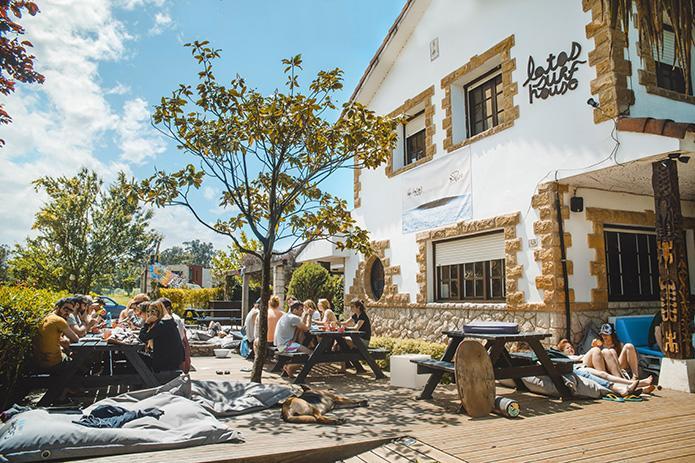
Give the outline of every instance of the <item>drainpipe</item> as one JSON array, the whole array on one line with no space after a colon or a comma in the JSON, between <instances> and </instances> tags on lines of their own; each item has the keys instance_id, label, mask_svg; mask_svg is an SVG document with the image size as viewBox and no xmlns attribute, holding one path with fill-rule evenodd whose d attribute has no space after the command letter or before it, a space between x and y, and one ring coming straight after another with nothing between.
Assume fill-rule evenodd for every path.
<instances>
[{"instance_id":1,"label":"drainpipe","mask_svg":"<svg viewBox=\"0 0 695 463\"><path fill-rule=\"evenodd\" d=\"M564 229L562 213L562 207L560 199L559 188L559 184L556 184L558 187L555 192L555 203L559 228L560 247L561 255L561 263L564 291L565 321L565 338L571 342L571 316L570 307L569 286L566 253L564 235Z\"/></svg>"}]
</instances>

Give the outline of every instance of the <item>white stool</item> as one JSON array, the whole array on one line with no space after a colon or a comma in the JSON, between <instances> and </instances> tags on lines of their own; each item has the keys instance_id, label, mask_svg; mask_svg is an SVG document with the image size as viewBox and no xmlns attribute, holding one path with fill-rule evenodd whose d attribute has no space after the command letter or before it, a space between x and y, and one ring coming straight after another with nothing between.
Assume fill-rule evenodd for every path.
<instances>
[{"instance_id":1,"label":"white stool","mask_svg":"<svg viewBox=\"0 0 695 463\"><path fill-rule=\"evenodd\" d=\"M418 354L405 354L403 355L392 355L390 358L390 382L392 386L409 388L414 389L419 389L423 388L429 378L430 374L417 374L417 365L409 360L422 360L432 358L428 355Z\"/></svg>"}]
</instances>

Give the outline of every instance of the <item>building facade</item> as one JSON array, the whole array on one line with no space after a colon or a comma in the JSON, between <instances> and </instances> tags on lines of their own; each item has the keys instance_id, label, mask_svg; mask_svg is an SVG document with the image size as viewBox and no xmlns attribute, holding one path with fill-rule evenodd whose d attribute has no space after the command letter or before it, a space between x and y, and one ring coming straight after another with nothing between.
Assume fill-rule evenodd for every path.
<instances>
[{"instance_id":1,"label":"building facade","mask_svg":"<svg viewBox=\"0 0 695 463\"><path fill-rule=\"evenodd\" d=\"M656 232L657 218L674 213L673 205L655 206L659 165L676 172L686 266L686 288L691 294L695 288L695 159L685 162L695 154L695 98L684 77L673 65L672 37L667 30L661 54L641 48L636 29L626 35L612 27L600 0L459 1L408 0L351 97L377 113L401 117L397 146L388 164L376 169L355 171L353 216L370 232L375 251L373 256L351 254L344 258L346 297L365 299L377 334L438 340L442 330L456 328L473 319L517 321L524 330L540 329L552 332L554 342L568 333L578 341L588 323L600 323L612 315L653 313L659 310L661 297ZM694 82L692 69L686 76Z\"/></svg>"}]
</instances>

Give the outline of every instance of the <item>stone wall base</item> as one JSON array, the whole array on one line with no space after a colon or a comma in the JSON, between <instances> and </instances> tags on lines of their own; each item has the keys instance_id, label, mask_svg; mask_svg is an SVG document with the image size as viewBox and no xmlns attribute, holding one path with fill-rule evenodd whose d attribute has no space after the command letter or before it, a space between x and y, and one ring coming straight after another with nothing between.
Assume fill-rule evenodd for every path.
<instances>
[{"instance_id":1,"label":"stone wall base","mask_svg":"<svg viewBox=\"0 0 695 463\"><path fill-rule=\"evenodd\" d=\"M503 304L488 305L472 304L465 308L439 307L432 303L433 307L414 307L395 308L373 307L368 308L368 314L371 320L373 335L415 339L433 342L446 342L447 338L441 331L456 329L462 329L463 325L473 320L513 322L518 323L522 332L541 331L549 332L552 336L545 344L550 345L555 344L564 337L565 327L565 313L557 312L507 310ZM609 316L634 315L654 313L654 308L618 308L602 310L578 311L572 313L572 342L580 342L587 326L592 323L597 327L606 322Z\"/></svg>"}]
</instances>

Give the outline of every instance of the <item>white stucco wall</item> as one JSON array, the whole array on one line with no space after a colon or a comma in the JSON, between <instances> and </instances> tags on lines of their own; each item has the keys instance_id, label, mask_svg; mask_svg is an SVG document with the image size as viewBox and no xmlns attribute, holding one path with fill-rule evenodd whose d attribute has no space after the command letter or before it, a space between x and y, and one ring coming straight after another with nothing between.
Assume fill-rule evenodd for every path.
<instances>
[{"instance_id":1,"label":"white stucco wall","mask_svg":"<svg viewBox=\"0 0 695 463\"><path fill-rule=\"evenodd\" d=\"M435 157L458 156L461 163L470 163L472 172L473 220L519 211L523 217L516 234L522 239L522 250L517 256L524 269L524 277L518 282L529 303L543 300L533 281L540 271L527 242L534 237L533 224L537 217L529 202L539 183L575 175L608 156L615 144L611 136L613 122L593 123L593 109L585 103L591 95L589 82L596 77L595 69L584 62L575 75L579 83L577 90L529 104L528 90L523 86L529 54L538 64L544 62L548 54L569 50L574 40L582 45L581 59L588 60L587 54L594 46L593 40L586 39L585 27L591 20L590 14L582 11L581 2L560 2L551 0L503 1L490 2L481 0L460 2L433 0L375 94L366 104L378 113L386 114L433 84L435 89L433 96L436 152ZM472 56L484 52L511 34L515 34L515 44L510 52L517 65L512 77L518 85L518 94L513 98L521 114L512 127L448 154L443 147L444 132L442 128L444 90L440 86L441 78L469 61ZM391 240L391 265L400 265L399 292L409 292L413 303L418 290L415 233L401 233L402 194L401 175L389 179L382 168L361 172L361 206L352 212L360 224L368 229L372 240ZM619 132L620 146L617 158L622 162L678 149L678 139ZM358 261L356 257L346 259L346 287L352 283ZM436 60L430 61L429 42L438 37L440 54ZM576 281L581 287L576 296L590 291L590 281ZM588 261L585 268L575 259L575 275L588 273ZM573 220L571 226L583 233L582 226ZM608 167L613 161L607 161L597 167ZM427 162L415 169L429 169ZM432 171L432 180L437 182L437 172ZM618 197L615 203L625 208Z\"/></svg>"}]
</instances>

